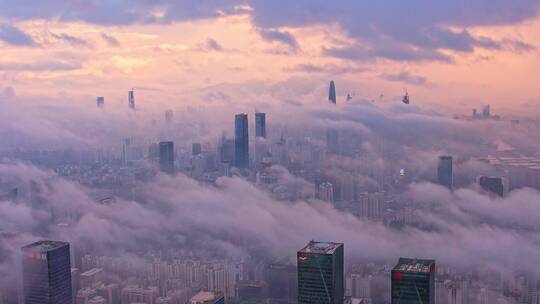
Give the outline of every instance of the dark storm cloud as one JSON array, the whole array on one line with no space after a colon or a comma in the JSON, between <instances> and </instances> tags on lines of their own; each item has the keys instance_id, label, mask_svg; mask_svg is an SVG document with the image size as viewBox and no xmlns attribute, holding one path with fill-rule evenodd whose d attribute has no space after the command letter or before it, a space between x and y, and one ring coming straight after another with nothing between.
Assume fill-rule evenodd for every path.
<instances>
[{"instance_id":1,"label":"dark storm cloud","mask_svg":"<svg viewBox=\"0 0 540 304\"><path fill-rule=\"evenodd\" d=\"M18 46L34 46L35 42L32 37L16 27L8 24L0 24L0 40L6 43Z\"/></svg>"}]
</instances>

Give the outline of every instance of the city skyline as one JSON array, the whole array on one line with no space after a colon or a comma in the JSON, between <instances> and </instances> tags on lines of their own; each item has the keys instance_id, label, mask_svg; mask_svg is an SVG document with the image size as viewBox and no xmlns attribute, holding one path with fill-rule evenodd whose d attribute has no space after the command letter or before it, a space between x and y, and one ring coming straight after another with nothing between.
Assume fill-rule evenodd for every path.
<instances>
[{"instance_id":1,"label":"city skyline","mask_svg":"<svg viewBox=\"0 0 540 304\"><path fill-rule=\"evenodd\" d=\"M164 0L0 1L0 205L0 304L46 303L97 304L377 304L421 303L440 304L537 304L540 294L540 242L540 100L536 95L536 72L540 67L540 4L537 0L509 1L356 1Z\"/></svg>"}]
</instances>

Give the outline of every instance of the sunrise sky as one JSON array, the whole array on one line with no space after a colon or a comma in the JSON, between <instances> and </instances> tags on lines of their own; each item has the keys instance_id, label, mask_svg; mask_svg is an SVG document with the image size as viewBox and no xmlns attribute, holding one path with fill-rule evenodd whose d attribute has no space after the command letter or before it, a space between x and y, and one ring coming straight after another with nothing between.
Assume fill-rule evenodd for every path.
<instances>
[{"instance_id":1,"label":"sunrise sky","mask_svg":"<svg viewBox=\"0 0 540 304\"><path fill-rule=\"evenodd\" d=\"M356 98L385 103L398 102L404 90L408 90L415 105L438 108L442 105L453 113L469 114L471 109L491 102L494 113L510 115L537 115L540 111L539 83L540 59L540 2L536 0L507 1L475 0L354 1L350 0L256 0L178 1L122 0L106 1L52 0L48 1L22 0L18 1L0 0L0 94L33 100L50 99L59 102L95 103L95 96L105 96L110 104L125 104L128 89L133 87L147 108L163 104L203 103L225 98L241 99L247 103L257 99L261 90L277 99L288 98L305 102L324 102L329 79L336 80L339 104L349 92Z\"/></svg>"}]
</instances>

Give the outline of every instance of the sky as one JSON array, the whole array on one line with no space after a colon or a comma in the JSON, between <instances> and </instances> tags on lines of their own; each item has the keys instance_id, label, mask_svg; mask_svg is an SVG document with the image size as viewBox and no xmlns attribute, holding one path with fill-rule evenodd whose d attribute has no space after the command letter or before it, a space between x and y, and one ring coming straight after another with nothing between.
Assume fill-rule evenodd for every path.
<instances>
[{"instance_id":1,"label":"sky","mask_svg":"<svg viewBox=\"0 0 540 304\"><path fill-rule=\"evenodd\" d=\"M128 89L135 88L139 107L153 110L174 106L204 106L213 102L233 102L251 110L263 98L271 102L286 99L317 103L325 102L329 79L336 80L339 101L344 102L347 94L361 99L390 104L398 101L406 90L415 105L447 110L451 113L467 114L472 110L490 102L495 113L510 116L533 116L539 113L540 100L537 96L537 77L532 77L540 68L540 2L533 0L514 1L466 0L370 1L335 0L264 1L260 0L176 1L123 0L109 1L92 0L16 1L0 0L0 95L40 102L51 99L56 104L95 104L95 96L105 96L109 105L125 106ZM268 94L262 98L261 90Z\"/></svg>"}]
</instances>

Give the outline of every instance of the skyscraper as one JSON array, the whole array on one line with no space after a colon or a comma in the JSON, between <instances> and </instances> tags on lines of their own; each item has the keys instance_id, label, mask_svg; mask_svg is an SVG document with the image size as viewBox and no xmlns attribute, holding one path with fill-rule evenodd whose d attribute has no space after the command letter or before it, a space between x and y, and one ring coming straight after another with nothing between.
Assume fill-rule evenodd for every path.
<instances>
[{"instance_id":1,"label":"skyscraper","mask_svg":"<svg viewBox=\"0 0 540 304\"><path fill-rule=\"evenodd\" d=\"M327 150L329 154L338 154L340 149L339 148L339 132L334 129L330 129L326 131L326 136Z\"/></svg>"},{"instance_id":2,"label":"skyscraper","mask_svg":"<svg viewBox=\"0 0 540 304\"><path fill-rule=\"evenodd\" d=\"M202 147L201 143L192 143L192 155L194 156L198 155L202 153Z\"/></svg>"},{"instance_id":3,"label":"skyscraper","mask_svg":"<svg viewBox=\"0 0 540 304\"><path fill-rule=\"evenodd\" d=\"M337 100L336 95L336 90L334 81L333 80L330 82L329 91L329 101L334 104L336 104Z\"/></svg>"},{"instance_id":4,"label":"skyscraper","mask_svg":"<svg viewBox=\"0 0 540 304\"><path fill-rule=\"evenodd\" d=\"M97 107L100 108L104 107L105 99L104 97L100 96L98 97L96 97L96 99Z\"/></svg>"},{"instance_id":5,"label":"skyscraper","mask_svg":"<svg viewBox=\"0 0 540 304\"><path fill-rule=\"evenodd\" d=\"M24 304L72 304L72 290L69 243L53 241L44 240L22 247L23 288Z\"/></svg>"},{"instance_id":6,"label":"skyscraper","mask_svg":"<svg viewBox=\"0 0 540 304\"><path fill-rule=\"evenodd\" d=\"M159 152L160 168L162 172L172 175L175 173L174 163L175 159L174 150L174 143L171 141L167 141L165 142L160 142L159 145Z\"/></svg>"},{"instance_id":7,"label":"skyscraper","mask_svg":"<svg viewBox=\"0 0 540 304\"><path fill-rule=\"evenodd\" d=\"M435 260L420 259L400 258L398 264L392 269L391 276L391 304L415 304L419 303L430 304L435 304Z\"/></svg>"},{"instance_id":8,"label":"skyscraper","mask_svg":"<svg viewBox=\"0 0 540 304\"><path fill-rule=\"evenodd\" d=\"M266 138L266 118L265 113L255 113L256 127L256 137L259 137Z\"/></svg>"},{"instance_id":9,"label":"skyscraper","mask_svg":"<svg viewBox=\"0 0 540 304\"><path fill-rule=\"evenodd\" d=\"M335 243L310 241L308 245L302 249L297 253L298 277L298 304L340 304L344 303L344 245L341 243Z\"/></svg>"},{"instance_id":10,"label":"skyscraper","mask_svg":"<svg viewBox=\"0 0 540 304\"><path fill-rule=\"evenodd\" d=\"M239 168L249 168L249 146L248 123L248 118L247 114L237 114L235 117L235 165Z\"/></svg>"},{"instance_id":11,"label":"skyscraper","mask_svg":"<svg viewBox=\"0 0 540 304\"><path fill-rule=\"evenodd\" d=\"M508 184L506 179L502 177L488 176L479 176L477 179L478 184L482 189L488 193L496 195L500 197L504 197L507 192L507 186Z\"/></svg>"},{"instance_id":12,"label":"skyscraper","mask_svg":"<svg viewBox=\"0 0 540 304\"><path fill-rule=\"evenodd\" d=\"M165 111L165 120L167 123L171 123L172 122L174 113L172 109L171 111L170 109Z\"/></svg>"},{"instance_id":13,"label":"skyscraper","mask_svg":"<svg viewBox=\"0 0 540 304\"><path fill-rule=\"evenodd\" d=\"M443 186L451 190L453 189L453 161L452 156L440 156L439 158L437 171L438 183Z\"/></svg>"},{"instance_id":14,"label":"skyscraper","mask_svg":"<svg viewBox=\"0 0 540 304\"><path fill-rule=\"evenodd\" d=\"M128 104L131 109L135 109L135 102L134 91L133 89L129 91L128 92Z\"/></svg>"},{"instance_id":15,"label":"skyscraper","mask_svg":"<svg viewBox=\"0 0 540 304\"><path fill-rule=\"evenodd\" d=\"M334 202L334 189L333 185L329 182L324 182L319 185L319 192L318 190L319 198L320 200L328 202Z\"/></svg>"}]
</instances>

